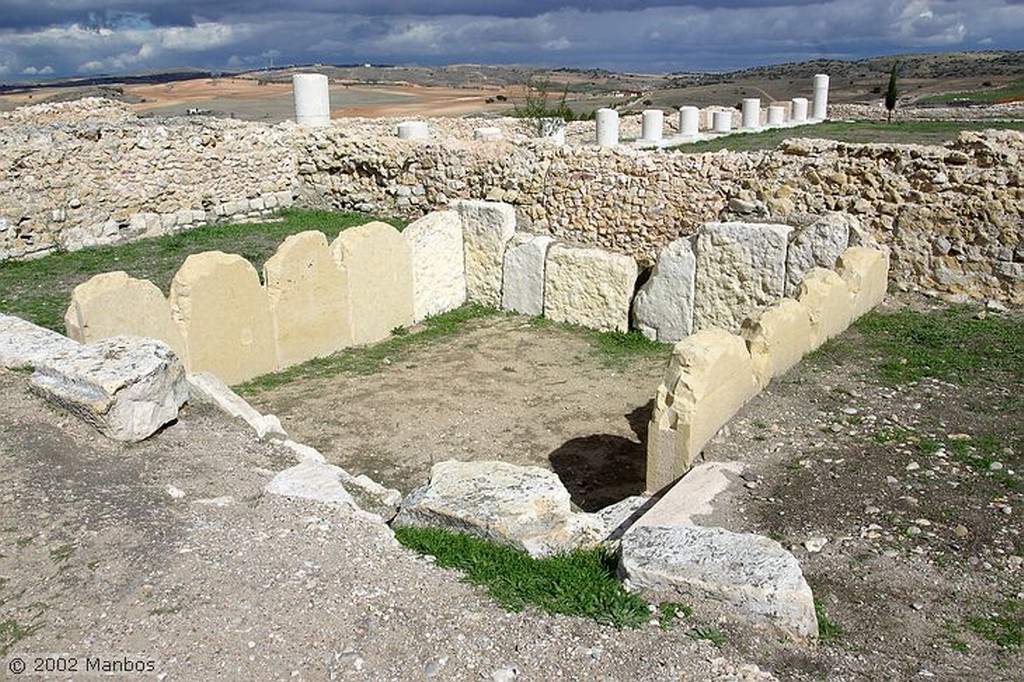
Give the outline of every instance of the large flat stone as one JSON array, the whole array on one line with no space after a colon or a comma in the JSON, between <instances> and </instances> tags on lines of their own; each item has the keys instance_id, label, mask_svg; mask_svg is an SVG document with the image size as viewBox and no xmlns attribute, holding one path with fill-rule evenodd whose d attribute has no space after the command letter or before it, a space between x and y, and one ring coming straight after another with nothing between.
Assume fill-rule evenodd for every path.
<instances>
[{"instance_id":1,"label":"large flat stone","mask_svg":"<svg viewBox=\"0 0 1024 682\"><path fill-rule=\"evenodd\" d=\"M189 364L185 343L180 331L173 321L169 305L159 288L150 281L133 278L122 270L98 275L75 287L64 319L68 337L83 343L90 343L113 336L124 335L160 339L175 351L187 368Z\"/></svg>"},{"instance_id":2,"label":"large flat stone","mask_svg":"<svg viewBox=\"0 0 1024 682\"><path fill-rule=\"evenodd\" d=\"M467 296L464 245L462 222L456 211L440 211L431 213L408 225L402 233L409 247L412 267L413 302L413 320L418 321L457 308L465 303Z\"/></svg>"},{"instance_id":3,"label":"large flat stone","mask_svg":"<svg viewBox=\"0 0 1024 682\"><path fill-rule=\"evenodd\" d=\"M853 216L843 213L834 212L825 214L805 227L797 228L791 234L787 256L785 296L796 297L800 284L807 272L816 267L831 269L835 267L837 259L848 246L852 227L856 220Z\"/></svg>"},{"instance_id":4,"label":"large flat stone","mask_svg":"<svg viewBox=\"0 0 1024 682\"><path fill-rule=\"evenodd\" d=\"M521 233L516 233L506 250L504 256L501 308L526 315L537 316L544 314L544 287L545 265L548 248L554 241L551 237Z\"/></svg>"},{"instance_id":5,"label":"large flat stone","mask_svg":"<svg viewBox=\"0 0 1024 682\"><path fill-rule=\"evenodd\" d=\"M694 330L716 327L732 332L738 332L744 319L770 306L784 295L788 238L792 228L787 225L733 222L729 223L709 223L702 227L697 238L695 290L693 325Z\"/></svg>"},{"instance_id":6,"label":"large flat stone","mask_svg":"<svg viewBox=\"0 0 1024 682\"><path fill-rule=\"evenodd\" d=\"M264 266L264 280L272 319L278 367L289 367L317 357L324 357L352 344L353 338L348 292L347 273L333 260L325 234L318 231L308 231L288 236Z\"/></svg>"},{"instance_id":7,"label":"large flat stone","mask_svg":"<svg viewBox=\"0 0 1024 682\"><path fill-rule=\"evenodd\" d=\"M812 323L810 311L804 304L792 299L784 298L757 317L745 319L740 334L746 341L757 382L763 388L774 378L782 375L796 365L813 348L816 341L816 330Z\"/></svg>"},{"instance_id":8,"label":"large flat stone","mask_svg":"<svg viewBox=\"0 0 1024 682\"><path fill-rule=\"evenodd\" d=\"M191 372L212 372L228 384L235 384L275 370L277 365L272 319L267 294L261 285L256 269L241 256L214 251L189 256L173 278L169 299L172 315L187 345Z\"/></svg>"},{"instance_id":9,"label":"large flat stone","mask_svg":"<svg viewBox=\"0 0 1024 682\"><path fill-rule=\"evenodd\" d=\"M492 461L461 462L450 460L434 464L431 470L430 483L411 492L394 521L395 526L435 527L471 534L490 541L519 548L536 557L546 557L584 546L592 546L602 540L606 530L605 524L596 515L572 512L569 494L555 473L539 467L522 466Z\"/></svg>"},{"instance_id":10,"label":"large flat stone","mask_svg":"<svg viewBox=\"0 0 1024 682\"><path fill-rule=\"evenodd\" d=\"M452 203L462 220L464 240L464 258L468 301L497 308L501 303L503 257L506 246L514 235L516 222L514 208L508 204L497 202L463 200Z\"/></svg>"},{"instance_id":11,"label":"large flat stone","mask_svg":"<svg viewBox=\"0 0 1024 682\"><path fill-rule=\"evenodd\" d=\"M413 320L413 297L412 268L409 246L396 229L385 223L377 221L342 231L331 245L332 256L347 271L353 340L357 344L373 343L387 338L394 329L409 326Z\"/></svg>"},{"instance_id":12,"label":"large flat stone","mask_svg":"<svg viewBox=\"0 0 1024 682\"><path fill-rule=\"evenodd\" d=\"M264 415L251 406L247 401L233 391L215 375L210 373L188 374L187 379L191 400L211 404L230 416L240 419L250 426L260 440L270 439L285 440L287 436L278 418L273 415Z\"/></svg>"},{"instance_id":13,"label":"large flat stone","mask_svg":"<svg viewBox=\"0 0 1024 682\"><path fill-rule=\"evenodd\" d=\"M386 488L363 475L353 476L341 467L308 459L302 463L278 473L265 488L268 493L284 496L352 506L377 515L387 522L394 518L401 502L401 494L396 490Z\"/></svg>"},{"instance_id":14,"label":"large flat stone","mask_svg":"<svg viewBox=\"0 0 1024 682\"><path fill-rule=\"evenodd\" d=\"M111 337L93 344L80 346L76 355L39 361L31 380L32 389L46 399L63 407L94 426L108 437L120 441L135 442L145 439L176 418L188 395L184 369L178 356L162 341L133 337Z\"/></svg>"},{"instance_id":15,"label":"large flat stone","mask_svg":"<svg viewBox=\"0 0 1024 682\"><path fill-rule=\"evenodd\" d=\"M775 541L759 535L731 532L720 528L683 525L671 527L647 526L635 527L623 537L621 545L620 571L648 600L697 601L709 600L721 603L732 616L747 622L770 625L795 639L817 638L818 630L812 593L794 556Z\"/></svg>"},{"instance_id":16,"label":"large flat stone","mask_svg":"<svg viewBox=\"0 0 1024 682\"><path fill-rule=\"evenodd\" d=\"M682 238L669 243L659 255L650 277L637 293L633 305L633 326L648 338L664 343L675 343L693 332L693 314L696 261L692 238Z\"/></svg>"},{"instance_id":17,"label":"large flat stone","mask_svg":"<svg viewBox=\"0 0 1024 682\"><path fill-rule=\"evenodd\" d=\"M693 525L696 518L711 515L714 511L714 501L731 486L738 475L744 470L745 466L742 462L706 462L695 466L673 485L638 519L634 522L628 533L642 526L653 526L670 527L682 525Z\"/></svg>"},{"instance_id":18,"label":"large flat stone","mask_svg":"<svg viewBox=\"0 0 1024 682\"><path fill-rule=\"evenodd\" d=\"M0 314L0 366L7 368L33 367L48 360L58 360L77 355L81 349L80 343L51 330L43 328L15 316Z\"/></svg>"},{"instance_id":19,"label":"large flat stone","mask_svg":"<svg viewBox=\"0 0 1024 682\"><path fill-rule=\"evenodd\" d=\"M598 330L627 332L629 325L629 311L638 272L636 263L631 257L594 248L556 244L549 249L545 271L544 302L544 316L554 321L571 323Z\"/></svg>"}]
</instances>

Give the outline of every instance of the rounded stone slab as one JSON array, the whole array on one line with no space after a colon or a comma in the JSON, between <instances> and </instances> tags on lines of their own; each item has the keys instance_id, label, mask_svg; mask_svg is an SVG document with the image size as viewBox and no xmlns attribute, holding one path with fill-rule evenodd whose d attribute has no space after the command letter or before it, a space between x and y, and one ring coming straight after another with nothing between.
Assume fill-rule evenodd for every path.
<instances>
[{"instance_id":1,"label":"rounded stone slab","mask_svg":"<svg viewBox=\"0 0 1024 682\"><path fill-rule=\"evenodd\" d=\"M772 625L795 639L817 638L818 627L811 590L795 557L777 542L766 537L747 533L736 533L720 528L682 525L671 527L649 526L634 527L622 538L619 571L650 600L674 599L714 600L723 604L736 617L744 621Z\"/></svg>"}]
</instances>

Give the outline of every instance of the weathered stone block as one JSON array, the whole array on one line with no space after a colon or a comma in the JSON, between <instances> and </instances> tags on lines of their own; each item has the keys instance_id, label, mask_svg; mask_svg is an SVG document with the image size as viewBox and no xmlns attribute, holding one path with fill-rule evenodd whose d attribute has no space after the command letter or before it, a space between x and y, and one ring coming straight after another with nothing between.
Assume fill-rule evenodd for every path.
<instances>
[{"instance_id":1,"label":"weathered stone block","mask_svg":"<svg viewBox=\"0 0 1024 682\"><path fill-rule=\"evenodd\" d=\"M812 348L816 338L816 334L808 308L803 304L793 299L783 299L756 318L749 318L742 324L741 335L746 341L754 372L759 386L763 388L774 378L783 374L796 365Z\"/></svg>"},{"instance_id":2,"label":"weathered stone block","mask_svg":"<svg viewBox=\"0 0 1024 682\"><path fill-rule=\"evenodd\" d=\"M681 525L673 527L643 526L634 528L623 537L619 571L652 602L663 600L692 602L709 600L724 605L731 615L744 621L773 626L795 639L817 638L818 628L812 594L795 557L774 540L754 534L736 533L720 528Z\"/></svg>"},{"instance_id":3,"label":"weathered stone block","mask_svg":"<svg viewBox=\"0 0 1024 682\"><path fill-rule=\"evenodd\" d=\"M181 361L167 345L157 340L121 336L104 339L94 344L80 346L76 355L39 362L31 379L32 389L47 399L62 406L94 426L111 439L130 442L143 440L177 417L179 408L187 400L188 390Z\"/></svg>"},{"instance_id":4,"label":"weathered stone block","mask_svg":"<svg viewBox=\"0 0 1024 682\"><path fill-rule=\"evenodd\" d=\"M698 235L696 249L696 267L693 329L698 330L716 327L737 333L743 320L776 302L784 294L788 237L792 227L784 225L734 222L705 224Z\"/></svg>"},{"instance_id":5,"label":"weathered stone block","mask_svg":"<svg viewBox=\"0 0 1024 682\"><path fill-rule=\"evenodd\" d=\"M212 372L228 384L235 384L275 370L277 366L272 320L266 291L262 288L255 268L241 256L214 251L190 255L172 280L169 301L173 317L184 338L192 372Z\"/></svg>"},{"instance_id":6,"label":"weathered stone block","mask_svg":"<svg viewBox=\"0 0 1024 682\"><path fill-rule=\"evenodd\" d=\"M857 319L882 302L885 296L888 284L889 256L888 250L862 247L851 247L841 255L837 264L837 273L845 282L854 299L852 319Z\"/></svg>"},{"instance_id":7,"label":"weathered stone block","mask_svg":"<svg viewBox=\"0 0 1024 682\"><path fill-rule=\"evenodd\" d=\"M189 363L185 344L180 331L173 321L168 303L162 293L151 281L132 278L122 270L98 275L75 287L64 319L68 337L83 343L90 343L106 338L119 335L137 336L161 340L177 353L187 368Z\"/></svg>"},{"instance_id":8,"label":"weathered stone block","mask_svg":"<svg viewBox=\"0 0 1024 682\"><path fill-rule=\"evenodd\" d=\"M514 311L526 315L538 316L543 314L544 306L544 287L545 263L548 249L554 240L550 237L517 232L504 253L501 309Z\"/></svg>"},{"instance_id":9,"label":"weathered stone block","mask_svg":"<svg viewBox=\"0 0 1024 682\"><path fill-rule=\"evenodd\" d=\"M43 328L20 318L0 313L0 366L8 368L34 367L47 360L57 360L77 355L81 347L80 343L51 330Z\"/></svg>"},{"instance_id":10,"label":"weathered stone block","mask_svg":"<svg viewBox=\"0 0 1024 682\"><path fill-rule=\"evenodd\" d=\"M373 222L345 230L331 243L331 251L335 260L347 273L349 306L351 313L353 342L357 344L372 343L387 338L393 329L410 325L413 320L413 295L412 270L409 246L395 228L383 222Z\"/></svg>"},{"instance_id":11,"label":"weathered stone block","mask_svg":"<svg viewBox=\"0 0 1024 682\"><path fill-rule=\"evenodd\" d=\"M353 506L378 515L387 523L396 516L402 499L400 491L386 488L363 475L353 476L341 467L321 462L307 461L278 473L265 488L268 493L285 496Z\"/></svg>"},{"instance_id":12,"label":"weathered stone block","mask_svg":"<svg viewBox=\"0 0 1024 682\"><path fill-rule=\"evenodd\" d=\"M313 358L326 356L352 344L352 324L348 297L347 274L333 259L325 235L317 231L309 231L289 236L264 265L264 280L272 317L278 366L283 368L298 364Z\"/></svg>"},{"instance_id":13,"label":"weathered stone block","mask_svg":"<svg viewBox=\"0 0 1024 682\"><path fill-rule=\"evenodd\" d=\"M702 463L694 467L672 486L633 524L628 532L643 526L656 526L669 527L681 525L693 525L696 519L713 513L715 499L733 484L745 467L743 462L723 462L713 461Z\"/></svg>"},{"instance_id":14,"label":"weathered stone block","mask_svg":"<svg viewBox=\"0 0 1024 682\"><path fill-rule=\"evenodd\" d=\"M801 282L807 272L816 267L831 269L835 267L836 261L849 244L852 223L857 222L853 216L843 213L827 213L805 227L796 229L791 233L787 257L785 295L792 297L797 294Z\"/></svg>"},{"instance_id":15,"label":"weathered stone block","mask_svg":"<svg viewBox=\"0 0 1024 682\"><path fill-rule=\"evenodd\" d=\"M409 247L412 271L413 301L413 320L417 322L427 317L457 308L466 302L466 284L464 243L461 219L456 211L441 211L429 214L407 226L402 233Z\"/></svg>"},{"instance_id":16,"label":"weathered stone block","mask_svg":"<svg viewBox=\"0 0 1024 682\"><path fill-rule=\"evenodd\" d=\"M605 525L596 515L572 512L569 494L556 474L540 467L522 466L492 461L461 462L451 460L433 464L429 484L413 491L406 499L394 522L395 526L437 527L471 534L487 540L520 548L535 557L551 556L579 547L595 545L603 539Z\"/></svg>"},{"instance_id":17,"label":"weathered stone block","mask_svg":"<svg viewBox=\"0 0 1024 682\"><path fill-rule=\"evenodd\" d=\"M659 387L648 433L647 466L647 490L652 493L660 490L686 472L704 446L717 432L758 390L750 355L742 338L719 329L706 329L689 336L675 345L664 380Z\"/></svg>"},{"instance_id":18,"label":"weathered stone block","mask_svg":"<svg viewBox=\"0 0 1024 682\"><path fill-rule=\"evenodd\" d=\"M503 257L507 243L512 239L515 229L516 220L513 206L504 203L483 201L457 201L452 204L462 220L464 239L464 259L468 301L497 308L501 302Z\"/></svg>"},{"instance_id":19,"label":"weathered stone block","mask_svg":"<svg viewBox=\"0 0 1024 682\"><path fill-rule=\"evenodd\" d=\"M636 263L631 257L594 248L556 244L549 249L545 270L544 303L544 316L552 320L569 323L600 330L628 332L630 305L638 273Z\"/></svg>"},{"instance_id":20,"label":"weathered stone block","mask_svg":"<svg viewBox=\"0 0 1024 682\"><path fill-rule=\"evenodd\" d=\"M649 280L642 286L636 295L633 306L633 322L635 327L648 338L664 343L675 343L693 332L693 313L696 264L692 238L682 238L671 242L659 255Z\"/></svg>"},{"instance_id":21,"label":"weathered stone block","mask_svg":"<svg viewBox=\"0 0 1024 682\"><path fill-rule=\"evenodd\" d=\"M805 307L809 314L812 328L811 350L818 348L830 339L844 331L853 320L854 298L845 281L833 271L820 268L815 268L806 275L801 284L797 300Z\"/></svg>"},{"instance_id":22,"label":"weathered stone block","mask_svg":"<svg viewBox=\"0 0 1024 682\"><path fill-rule=\"evenodd\" d=\"M260 440L272 439L286 440L288 436L283 429L278 418L273 415L263 415L233 391L220 379L215 375L205 372L187 376L191 401L211 404L230 416L242 420L251 427Z\"/></svg>"}]
</instances>

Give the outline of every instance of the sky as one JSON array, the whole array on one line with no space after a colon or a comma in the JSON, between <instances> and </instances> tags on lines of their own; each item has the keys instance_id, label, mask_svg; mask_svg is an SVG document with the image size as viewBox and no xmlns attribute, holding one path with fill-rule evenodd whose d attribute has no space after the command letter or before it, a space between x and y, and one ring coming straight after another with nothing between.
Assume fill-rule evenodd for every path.
<instances>
[{"instance_id":1,"label":"sky","mask_svg":"<svg viewBox=\"0 0 1024 682\"><path fill-rule=\"evenodd\" d=\"M441 0L0 0L0 82L50 77L132 73L181 67L226 71L250 70L292 64L372 64L433 65L464 63L513 64L645 72L723 71L758 65L822 58L850 59L903 53L999 49L1024 50L1024 0L654 0L539 1Z\"/></svg>"}]
</instances>

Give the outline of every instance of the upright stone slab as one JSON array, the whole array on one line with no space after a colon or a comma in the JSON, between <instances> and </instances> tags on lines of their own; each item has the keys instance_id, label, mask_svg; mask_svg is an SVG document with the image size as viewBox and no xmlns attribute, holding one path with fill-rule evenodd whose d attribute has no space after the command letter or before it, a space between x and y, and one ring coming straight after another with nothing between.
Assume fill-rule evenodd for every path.
<instances>
[{"instance_id":1,"label":"upright stone slab","mask_svg":"<svg viewBox=\"0 0 1024 682\"><path fill-rule=\"evenodd\" d=\"M507 243L513 238L516 222L514 209L510 204L484 201L457 201L454 206L462 221L467 299L472 302L497 308L501 302L503 258Z\"/></svg>"},{"instance_id":2,"label":"upright stone slab","mask_svg":"<svg viewBox=\"0 0 1024 682\"><path fill-rule=\"evenodd\" d=\"M670 243L659 255L650 277L637 293L633 305L633 325L648 338L664 343L674 343L692 333L694 291L696 264L692 238L681 238Z\"/></svg>"},{"instance_id":3,"label":"upright stone slab","mask_svg":"<svg viewBox=\"0 0 1024 682\"><path fill-rule=\"evenodd\" d=\"M464 304L467 296L466 291L465 260L462 222L457 212L453 211L432 212L407 226L402 233L409 247L412 271L413 301L413 320L419 321L427 317L451 310Z\"/></svg>"},{"instance_id":4,"label":"upright stone slab","mask_svg":"<svg viewBox=\"0 0 1024 682\"><path fill-rule=\"evenodd\" d=\"M214 251L189 256L173 278L169 299L172 314L185 342L192 372L211 372L228 384L235 384L277 369L276 352L269 301L254 267L241 256Z\"/></svg>"},{"instance_id":5,"label":"upright stone slab","mask_svg":"<svg viewBox=\"0 0 1024 682\"><path fill-rule=\"evenodd\" d=\"M647 491L654 494L687 472L704 446L717 432L758 390L750 355L742 338L719 329L706 329L691 335L676 344L663 382L659 386L648 432L647 467Z\"/></svg>"},{"instance_id":6,"label":"upright stone slab","mask_svg":"<svg viewBox=\"0 0 1024 682\"><path fill-rule=\"evenodd\" d=\"M889 253L887 249L860 247L852 247L843 252L837 262L836 271L846 284L854 300L852 318L856 319L868 312L884 299L888 285Z\"/></svg>"},{"instance_id":7,"label":"upright stone slab","mask_svg":"<svg viewBox=\"0 0 1024 682\"><path fill-rule=\"evenodd\" d=\"M346 271L353 340L355 344L373 343L388 337L394 329L410 325L413 320L413 292L411 259L409 245L399 232L390 225L377 221L342 231L331 245L331 252L336 262Z\"/></svg>"},{"instance_id":8,"label":"upright stone slab","mask_svg":"<svg viewBox=\"0 0 1024 682\"><path fill-rule=\"evenodd\" d=\"M544 306L544 287L545 265L548 248L554 241L551 237L521 233L516 233L505 252L504 258L502 296L501 308L527 315L538 316L543 314Z\"/></svg>"},{"instance_id":9,"label":"upright stone slab","mask_svg":"<svg viewBox=\"0 0 1024 682\"><path fill-rule=\"evenodd\" d=\"M784 225L734 222L730 223L710 223L703 226L697 238L696 283L693 326L696 330L718 327L731 332L738 331L744 319L775 303L784 294L788 237L792 227Z\"/></svg>"},{"instance_id":10,"label":"upright stone slab","mask_svg":"<svg viewBox=\"0 0 1024 682\"><path fill-rule=\"evenodd\" d=\"M857 220L849 214L832 212L825 214L809 225L791 231L786 263L786 276L785 295L791 297L795 296L806 273L815 267L834 268L838 258L848 246L851 230L851 224Z\"/></svg>"},{"instance_id":11,"label":"upright stone slab","mask_svg":"<svg viewBox=\"0 0 1024 682\"><path fill-rule=\"evenodd\" d=\"M264 266L264 279L272 317L278 365L283 368L292 366L317 357L325 357L353 343L346 272L332 259L326 236L318 231L307 231L287 237Z\"/></svg>"},{"instance_id":12,"label":"upright stone slab","mask_svg":"<svg viewBox=\"0 0 1024 682\"><path fill-rule=\"evenodd\" d=\"M811 349L816 349L832 338L843 332L854 319L854 297L846 283L836 272L822 268L815 268L808 273L801 284L797 300L805 306L810 316L813 331Z\"/></svg>"},{"instance_id":13,"label":"upright stone slab","mask_svg":"<svg viewBox=\"0 0 1024 682\"><path fill-rule=\"evenodd\" d=\"M545 272L544 299L544 315L551 320L575 324L594 329L610 331L628 332L630 304L638 274L636 262L631 257L594 248L557 244L549 248Z\"/></svg>"},{"instance_id":14,"label":"upright stone slab","mask_svg":"<svg viewBox=\"0 0 1024 682\"><path fill-rule=\"evenodd\" d=\"M659 601L708 602L721 605L729 611L731 616L747 622L773 626L794 639L817 638L818 628L812 592L795 557L774 540L754 534L736 533L721 528L680 525L672 527L642 526L633 529L622 538L619 572L653 604Z\"/></svg>"},{"instance_id":15,"label":"upright stone slab","mask_svg":"<svg viewBox=\"0 0 1024 682\"><path fill-rule=\"evenodd\" d=\"M94 276L74 289L69 307L64 318L68 336L85 344L118 335L125 335L159 339L168 345L179 357L185 365L189 365L185 344L180 331L172 319L170 307L162 292L150 281L132 278L122 270Z\"/></svg>"},{"instance_id":16,"label":"upright stone slab","mask_svg":"<svg viewBox=\"0 0 1024 682\"><path fill-rule=\"evenodd\" d=\"M774 378L783 374L796 365L813 348L816 337L809 310L801 303L792 299L784 298L757 317L745 320L742 326L741 334L746 341L757 383L762 389Z\"/></svg>"}]
</instances>

